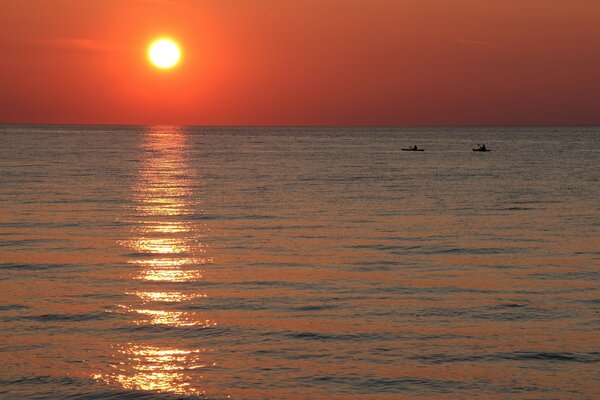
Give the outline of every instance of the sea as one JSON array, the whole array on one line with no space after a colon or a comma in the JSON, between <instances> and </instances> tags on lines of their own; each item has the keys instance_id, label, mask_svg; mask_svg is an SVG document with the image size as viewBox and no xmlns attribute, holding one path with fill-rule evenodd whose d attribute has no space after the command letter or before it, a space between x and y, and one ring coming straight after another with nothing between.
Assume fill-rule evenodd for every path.
<instances>
[{"instance_id":1,"label":"sea","mask_svg":"<svg viewBox=\"0 0 600 400\"><path fill-rule=\"evenodd\" d=\"M362 400L417 399L600 399L600 127L469 127L465 128L58 126L0 125L0 399L269 399ZM490 152L471 151L484 143ZM400 151L415 145L425 152Z\"/></svg>"}]
</instances>

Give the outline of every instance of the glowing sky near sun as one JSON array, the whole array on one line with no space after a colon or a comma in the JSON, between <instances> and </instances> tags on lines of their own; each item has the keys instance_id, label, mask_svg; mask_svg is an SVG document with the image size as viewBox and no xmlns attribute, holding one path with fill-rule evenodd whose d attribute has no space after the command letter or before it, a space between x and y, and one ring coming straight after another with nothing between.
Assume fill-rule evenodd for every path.
<instances>
[{"instance_id":1,"label":"glowing sky near sun","mask_svg":"<svg viewBox=\"0 0 600 400\"><path fill-rule=\"evenodd\" d=\"M0 122L75 123L331 125L336 124L416 125L475 124L600 124L600 100L600 1L590 0L517 0L495 1L467 0L258 0L254 1L60 0L0 0ZM184 56L176 66L165 71L148 63L148 45L161 36L174 39Z\"/></svg>"}]
</instances>

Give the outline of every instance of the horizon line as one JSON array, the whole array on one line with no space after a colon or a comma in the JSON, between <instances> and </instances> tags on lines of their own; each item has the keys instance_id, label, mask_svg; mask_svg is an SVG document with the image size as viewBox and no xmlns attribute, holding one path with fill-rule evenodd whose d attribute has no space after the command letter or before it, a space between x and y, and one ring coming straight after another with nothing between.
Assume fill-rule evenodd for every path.
<instances>
[{"instance_id":1,"label":"horizon line","mask_svg":"<svg viewBox=\"0 0 600 400\"><path fill-rule=\"evenodd\" d=\"M547 128L554 127L559 127L563 128L572 127L600 127L600 123L594 124L588 124L584 123L578 124L436 124L430 125L422 124L409 124L405 125L385 124L327 124L323 125L315 124L295 124L291 125L279 124L148 124L126 123L61 123L53 122L49 123L31 122L0 122L0 126L34 126L97 127L107 126L122 127L174 127L215 128L510 128L543 127Z\"/></svg>"}]
</instances>

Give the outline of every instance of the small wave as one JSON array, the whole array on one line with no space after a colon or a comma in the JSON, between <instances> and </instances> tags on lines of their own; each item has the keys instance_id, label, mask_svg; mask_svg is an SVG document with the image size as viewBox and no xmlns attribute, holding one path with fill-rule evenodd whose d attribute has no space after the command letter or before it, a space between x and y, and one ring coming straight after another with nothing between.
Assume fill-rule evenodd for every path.
<instances>
[{"instance_id":1,"label":"small wave","mask_svg":"<svg viewBox=\"0 0 600 400\"><path fill-rule=\"evenodd\" d=\"M4 352L5 353L28 352L41 349L47 349L52 346L48 343L40 343L18 344L13 343L5 345L0 345L0 353ZM1 394L1 389L0 392Z\"/></svg>"},{"instance_id":2,"label":"small wave","mask_svg":"<svg viewBox=\"0 0 600 400\"><path fill-rule=\"evenodd\" d=\"M249 286L257 286L259 287L264 286L271 287L269 286L282 287L290 287L302 289L310 289L315 288L318 284L310 284L298 282L282 281L245 281L237 283L238 285Z\"/></svg>"},{"instance_id":3,"label":"small wave","mask_svg":"<svg viewBox=\"0 0 600 400\"><path fill-rule=\"evenodd\" d=\"M378 250L382 251L399 250L413 250L420 249L422 246L414 245L387 245L378 244L374 245L354 245L348 246L348 248L355 249L359 249Z\"/></svg>"},{"instance_id":4,"label":"small wave","mask_svg":"<svg viewBox=\"0 0 600 400\"><path fill-rule=\"evenodd\" d=\"M270 226L253 226L251 229L261 231L274 231L297 230L303 230L301 231L310 230L316 230L326 228L323 226L312 226L292 225L274 225Z\"/></svg>"},{"instance_id":5,"label":"small wave","mask_svg":"<svg viewBox=\"0 0 600 400\"><path fill-rule=\"evenodd\" d=\"M444 247L426 247L418 245L356 245L347 247L354 249L362 249L383 251L388 252L391 254L409 254L413 253L430 255L431 254L476 254L480 255L495 254L513 254L528 251L531 249L519 247L501 247L479 248Z\"/></svg>"},{"instance_id":6,"label":"small wave","mask_svg":"<svg viewBox=\"0 0 600 400\"><path fill-rule=\"evenodd\" d=\"M26 316L19 317L20 319L29 320L33 320L43 322L76 322L107 319L112 317L111 313L106 313L102 312L102 313L71 314L49 314Z\"/></svg>"},{"instance_id":7,"label":"small wave","mask_svg":"<svg viewBox=\"0 0 600 400\"><path fill-rule=\"evenodd\" d=\"M393 269L388 265L364 265L362 266L358 266L352 269L354 270L362 272L370 272L389 271Z\"/></svg>"},{"instance_id":8,"label":"small wave","mask_svg":"<svg viewBox=\"0 0 600 400\"><path fill-rule=\"evenodd\" d=\"M436 248L431 248L422 252L425 254L482 254L480 255L489 254L512 254L522 252L530 250L526 248L513 247L505 248L470 248L448 247L438 247Z\"/></svg>"},{"instance_id":9,"label":"small wave","mask_svg":"<svg viewBox=\"0 0 600 400\"><path fill-rule=\"evenodd\" d=\"M70 228L84 226L80 223L76 222L41 222L37 221L33 222L6 222L0 223L0 227L7 228L54 228L52 229L61 228ZM32 201L32 204L39 204L39 201ZM10 232L5 234L11 234Z\"/></svg>"},{"instance_id":10,"label":"small wave","mask_svg":"<svg viewBox=\"0 0 600 400\"><path fill-rule=\"evenodd\" d=\"M227 398L223 396L215 397L178 395L151 391L131 390L119 388L111 388L92 379L86 379L67 376L25 376L12 379L0 379L0 384L3 388L1 394L19 393L11 398L28 399L53 399L88 400L132 399L141 400L217 400Z\"/></svg>"},{"instance_id":11,"label":"small wave","mask_svg":"<svg viewBox=\"0 0 600 400\"><path fill-rule=\"evenodd\" d=\"M240 330L234 328L217 325L207 325L177 326L162 324L143 324L137 325L133 324L115 328L111 332L124 332L130 334L134 334L143 336L148 335L148 337L155 338L158 336L169 338L204 338L211 337L220 338L224 337L237 338L241 336Z\"/></svg>"},{"instance_id":12,"label":"small wave","mask_svg":"<svg viewBox=\"0 0 600 400\"><path fill-rule=\"evenodd\" d=\"M397 261L379 260L369 261L365 260L360 262L354 262L350 264L350 270L363 272L386 271L390 271L402 264Z\"/></svg>"},{"instance_id":13,"label":"small wave","mask_svg":"<svg viewBox=\"0 0 600 400\"><path fill-rule=\"evenodd\" d=\"M543 308L518 306L510 308L502 307L494 307L478 312L472 313L471 318L476 319L498 321L549 321L574 317L573 316L573 312L569 312Z\"/></svg>"},{"instance_id":14,"label":"small wave","mask_svg":"<svg viewBox=\"0 0 600 400\"><path fill-rule=\"evenodd\" d=\"M192 220L247 220L253 220L280 219L281 218L273 215L244 214L240 215L219 215L195 214L191 214L186 217Z\"/></svg>"},{"instance_id":15,"label":"small wave","mask_svg":"<svg viewBox=\"0 0 600 400\"><path fill-rule=\"evenodd\" d=\"M520 361L546 361L565 362L588 363L596 363L600 362L600 352L582 353L556 352L514 352L510 353L499 353L479 355L462 355L433 354L422 356L418 356L408 357L411 359L435 364L461 362L494 361L519 360Z\"/></svg>"},{"instance_id":16,"label":"small wave","mask_svg":"<svg viewBox=\"0 0 600 400\"><path fill-rule=\"evenodd\" d=\"M17 310L26 309L30 307L20 304L8 304L6 305L0 305L0 311L6 311Z\"/></svg>"},{"instance_id":17,"label":"small wave","mask_svg":"<svg viewBox=\"0 0 600 400\"><path fill-rule=\"evenodd\" d=\"M28 264L14 263L0 263L0 269L28 270L43 270L63 268L71 268L77 266L74 264L34 264L26 263Z\"/></svg>"},{"instance_id":18,"label":"small wave","mask_svg":"<svg viewBox=\"0 0 600 400\"><path fill-rule=\"evenodd\" d=\"M485 382L479 382L475 381L465 382L451 380L435 379L430 379L418 377L409 377L387 378L359 375L322 375L308 376L297 378L297 380L309 386L329 386L334 383L339 386L346 387L347 392L371 394L411 392L416 393L426 391L430 392L445 393L449 391L456 390L475 389L473 388L483 389L487 388Z\"/></svg>"},{"instance_id":19,"label":"small wave","mask_svg":"<svg viewBox=\"0 0 600 400\"><path fill-rule=\"evenodd\" d=\"M419 290L423 292L444 293L497 293L498 291L490 289L485 289L465 288L454 286L444 286L442 287L426 288L422 288Z\"/></svg>"},{"instance_id":20,"label":"small wave","mask_svg":"<svg viewBox=\"0 0 600 400\"><path fill-rule=\"evenodd\" d=\"M5 385L19 385L42 384L72 385L77 383L77 379L72 377L62 376L23 376L12 379L1 379L0 384Z\"/></svg>"},{"instance_id":21,"label":"small wave","mask_svg":"<svg viewBox=\"0 0 600 400\"><path fill-rule=\"evenodd\" d=\"M19 240L0 240L0 247L22 247L38 245L39 244L57 243L61 241L54 239L21 239Z\"/></svg>"},{"instance_id":22,"label":"small wave","mask_svg":"<svg viewBox=\"0 0 600 400\"><path fill-rule=\"evenodd\" d=\"M282 334L287 337L294 339L324 341L339 341L362 342L366 342L378 340L383 341L388 341L398 339L398 334L391 332L377 332L355 333L342 333L336 334L330 333L308 332L291 332L287 331L285 332L273 332L265 333L265 335Z\"/></svg>"},{"instance_id":23,"label":"small wave","mask_svg":"<svg viewBox=\"0 0 600 400\"><path fill-rule=\"evenodd\" d=\"M190 311L198 310L203 311L230 310L239 310L254 311L271 309L268 305L261 301L242 299L231 299L233 298L225 299L220 298L215 301L208 300L202 304L183 305L182 309Z\"/></svg>"},{"instance_id":24,"label":"small wave","mask_svg":"<svg viewBox=\"0 0 600 400\"><path fill-rule=\"evenodd\" d=\"M517 352L515 353L506 353L501 355L502 358L509 360L513 359L516 360L531 360L568 362L589 363L596 363L600 362L600 352L582 353L556 352Z\"/></svg>"},{"instance_id":25,"label":"small wave","mask_svg":"<svg viewBox=\"0 0 600 400\"><path fill-rule=\"evenodd\" d=\"M503 303L505 304L501 304L491 307L492 309L517 308L525 307L527 306L526 304L512 303Z\"/></svg>"},{"instance_id":26,"label":"small wave","mask_svg":"<svg viewBox=\"0 0 600 400\"><path fill-rule=\"evenodd\" d=\"M337 306L333 305L307 305L303 306L298 306L289 308L289 310L294 311L316 311L333 309L338 308Z\"/></svg>"},{"instance_id":27,"label":"small wave","mask_svg":"<svg viewBox=\"0 0 600 400\"><path fill-rule=\"evenodd\" d=\"M540 273L527 275L523 278L528 279L532 278L546 280L580 280L589 281L600 280L600 271L571 271L567 272L558 272Z\"/></svg>"},{"instance_id":28,"label":"small wave","mask_svg":"<svg viewBox=\"0 0 600 400\"><path fill-rule=\"evenodd\" d=\"M367 260L363 260L365 261L354 262L350 265L361 266L382 266L380 265L389 266L395 266L400 264L398 261L380 260L371 261Z\"/></svg>"}]
</instances>

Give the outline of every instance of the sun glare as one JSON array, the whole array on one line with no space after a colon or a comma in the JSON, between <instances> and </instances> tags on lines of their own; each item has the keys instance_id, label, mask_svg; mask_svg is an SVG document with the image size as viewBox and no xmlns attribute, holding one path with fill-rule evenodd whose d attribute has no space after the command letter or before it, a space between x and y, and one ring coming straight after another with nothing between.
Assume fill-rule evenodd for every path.
<instances>
[{"instance_id":1,"label":"sun glare","mask_svg":"<svg viewBox=\"0 0 600 400\"><path fill-rule=\"evenodd\" d=\"M169 39L160 39L151 44L148 51L148 56L153 65L159 68L164 69L171 68L178 64L181 56L179 46L173 41Z\"/></svg>"}]
</instances>

